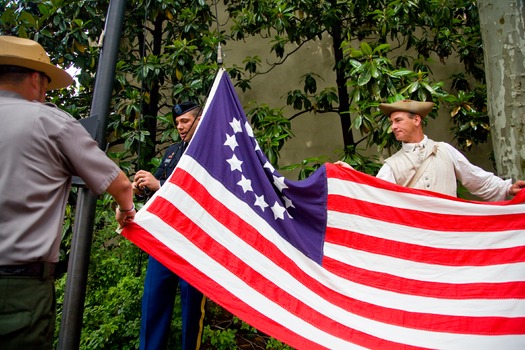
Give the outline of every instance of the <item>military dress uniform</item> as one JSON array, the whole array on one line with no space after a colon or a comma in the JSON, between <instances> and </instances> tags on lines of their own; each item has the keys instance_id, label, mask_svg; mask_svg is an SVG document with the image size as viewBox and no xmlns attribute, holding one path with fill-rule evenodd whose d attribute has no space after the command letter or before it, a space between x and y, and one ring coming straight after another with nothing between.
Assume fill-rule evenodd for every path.
<instances>
[{"instance_id":1,"label":"military dress uniform","mask_svg":"<svg viewBox=\"0 0 525 350\"><path fill-rule=\"evenodd\" d=\"M140 349L147 350L166 349L169 332L173 313L174 303L178 286L180 290L180 295L182 311L182 349L187 350L199 349L201 341L206 298L202 293L182 279L155 259L150 256L148 262L142 302L142 311L140 337ZM187 144L182 142L170 146L166 151L159 167L154 175L162 185L173 172L185 149Z\"/></svg>"}]
</instances>

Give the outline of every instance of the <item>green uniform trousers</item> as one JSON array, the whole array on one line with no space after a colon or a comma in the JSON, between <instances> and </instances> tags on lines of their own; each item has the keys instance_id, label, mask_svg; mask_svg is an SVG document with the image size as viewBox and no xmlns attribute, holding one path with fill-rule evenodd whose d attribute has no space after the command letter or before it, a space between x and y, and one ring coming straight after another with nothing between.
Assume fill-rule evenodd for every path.
<instances>
[{"instance_id":1,"label":"green uniform trousers","mask_svg":"<svg viewBox=\"0 0 525 350\"><path fill-rule=\"evenodd\" d=\"M54 277L43 279L35 277L8 277L0 276L0 349L4 350L37 349L53 349L53 342L56 308Z\"/></svg>"}]
</instances>

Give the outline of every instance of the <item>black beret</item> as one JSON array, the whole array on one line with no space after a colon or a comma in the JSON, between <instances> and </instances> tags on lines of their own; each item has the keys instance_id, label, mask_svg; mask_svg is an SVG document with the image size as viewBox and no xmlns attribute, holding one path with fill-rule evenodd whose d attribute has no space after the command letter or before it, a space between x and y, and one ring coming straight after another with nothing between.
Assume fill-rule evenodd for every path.
<instances>
[{"instance_id":1,"label":"black beret","mask_svg":"<svg viewBox=\"0 0 525 350\"><path fill-rule=\"evenodd\" d=\"M173 117L174 119L181 115L186 113L200 106L196 102L187 101L176 105L173 108Z\"/></svg>"}]
</instances>

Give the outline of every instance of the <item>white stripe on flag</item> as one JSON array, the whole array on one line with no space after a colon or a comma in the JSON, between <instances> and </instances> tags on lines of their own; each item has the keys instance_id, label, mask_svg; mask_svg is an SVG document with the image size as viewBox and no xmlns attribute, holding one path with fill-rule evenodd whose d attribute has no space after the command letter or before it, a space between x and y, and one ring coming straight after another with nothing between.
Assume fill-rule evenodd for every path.
<instances>
[{"instance_id":1,"label":"white stripe on flag","mask_svg":"<svg viewBox=\"0 0 525 350\"><path fill-rule=\"evenodd\" d=\"M404 209L433 213L451 215L476 215L479 211L480 203L464 201L459 201L452 206L450 204L450 199L401 192L397 192L365 184L334 178L328 178L328 185L332 194L342 195L347 197L365 199L375 204L389 206L393 206ZM491 205L491 211L493 215L514 214L520 211L519 206L521 206L521 212L524 212L525 204L517 204L510 206L501 206ZM374 192L374 196L369 195Z\"/></svg>"},{"instance_id":2,"label":"white stripe on flag","mask_svg":"<svg viewBox=\"0 0 525 350\"><path fill-rule=\"evenodd\" d=\"M338 260L350 265L365 269L369 269L374 266L374 271L380 272L415 280L444 283L482 283L507 282L519 280L518 278L525 270L525 263L521 263L472 267L473 266L451 266L435 265L406 260L344 247L335 244L325 243L325 256ZM522 305L525 306L525 299Z\"/></svg>"},{"instance_id":3,"label":"white stripe on flag","mask_svg":"<svg viewBox=\"0 0 525 350\"><path fill-rule=\"evenodd\" d=\"M418 228L407 226L352 214L329 211L328 221L327 225L331 227L364 234L375 237L401 242L447 249L492 249L525 246L525 237L519 230L512 230L493 232L477 232L469 231L468 235L464 232L425 230ZM439 235L439 239L435 238Z\"/></svg>"}]
</instances>

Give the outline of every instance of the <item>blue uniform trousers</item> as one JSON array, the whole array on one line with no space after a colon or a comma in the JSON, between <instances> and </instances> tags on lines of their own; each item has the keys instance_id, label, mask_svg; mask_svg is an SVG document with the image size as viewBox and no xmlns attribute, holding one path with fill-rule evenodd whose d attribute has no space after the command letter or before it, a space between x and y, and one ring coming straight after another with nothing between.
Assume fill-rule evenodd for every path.
<instances>
[{"instance_id":1,"label":"blue uniform trousers","mask_svg":"<svg viewBox=\"0 0 525 350\"><path fill-rule=\"evenodd\" d=\"M182 350L194 350L200 348L203 326L205 299L202 293L190 285L156 260L150 256L147 269L142 300L142 310L140 336L140 350L149 350L166 349L177 289L179 285L181 295L182 317Z\"/></svg>"}]
</instances>

